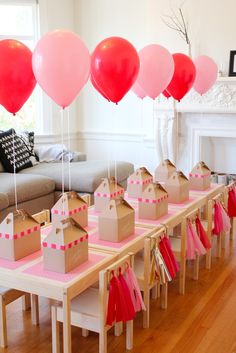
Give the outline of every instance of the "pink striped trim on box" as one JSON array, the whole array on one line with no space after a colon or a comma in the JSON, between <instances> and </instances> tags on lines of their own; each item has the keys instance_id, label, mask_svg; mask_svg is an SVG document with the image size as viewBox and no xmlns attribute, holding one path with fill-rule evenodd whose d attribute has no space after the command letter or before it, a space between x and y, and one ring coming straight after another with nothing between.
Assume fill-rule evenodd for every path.
<instances>
[{"instance_id":1,"label":"pink striped trim on box","mask_svg":"<svg viewBox=\"0 0 236 353\"><path fill-rule=\"evenodd\" d=\"M139 203L140 202L147 203L159 203L167 199L168 199L168 195L166 195L158 199L152 199L138 198Z\"/></svg>"},{"instance_id":2,"label":"pink striped trim on box","mask_svg":"<svg viewBox=\"0 0 236 353\"><path fill-rule=\"evenodd\" d=\"M44 248L49 248L58 250L65 251L79 244L80 243L88 240L88 234L86 234L86 236L80 238L72 242L67 244L68 245L60 245L53 243L50 244L50 243L44 241L42 244Z\"/></svg>"},{"instance_id":3,"label":"pink striped trim on box","mask_svg":"<svg viewBox=\"0 0 236 353\"><path fill-rule=\"evenodd\" d=\"M52 210L52 214L54 214L64 216L70 216L78 213L87 209L89 207L86 205L84 205L80 207L69 211L70 212L66 211L58 210L54 209Z\"/></svg>"},{"instance_id":4,"label":"pink striped trim on box","mask_svg":"<svg viewBox=\"0 0 236 353\"><path fill-rule=\"evenodd\" d=\"M99 197L106 198L110 198L110 199L120 195L123 195L124 193L124 189L120 189L122 190L119 190L115 192L110 194L106 193L95 192L94 195L94 196Z\"/></svg>"},{"instance_id":5,"label":"pink striped trim on box","mask_svg":"<svg viewBox=\"0 0 236 353\"><path fill-rule=\"evenodd\" d=\"M148 178L150 179L142 180L143 181L137 180L128 180L128 184L142 185L146 185L153 182L153 178Z\"/></svg>"},{"instance_id":6,"label":"pink striped trim on box","mask_svg":"<svg viewBox=\"0 0 236 353\"><path fill-rule=\"evenodd\" d=\"M203 174L199 174L189 173L189 176L195 178L206 178L210 176L211 174L212 173Z\"/></svg>"},{"instance_id":7,"label":"pink striped trim on box","mask_svg":"<svg viewBox=\"0 0 236 353\"><path fill-rule=\"evenodd\" d=\"M6 239L13 240L19 239L27 235L29 235L36 231L39 231L40 229L40 225L36 225L38 226L35 226L19 233L17 233L13 235L11 235L7 233L0 233L0 238Z\"/></svg>"}]
</instances>

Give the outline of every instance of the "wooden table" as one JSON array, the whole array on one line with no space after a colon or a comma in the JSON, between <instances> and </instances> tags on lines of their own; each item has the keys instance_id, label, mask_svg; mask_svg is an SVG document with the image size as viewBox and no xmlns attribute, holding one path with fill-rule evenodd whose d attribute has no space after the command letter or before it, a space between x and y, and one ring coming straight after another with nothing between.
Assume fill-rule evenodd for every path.
<instances>
[{"instance_id":1,"label":"wooden table","mask_svg":"<svg viewBox=\"0 0 236 353\"><path fill-rule=\"evenodd\" d=\"M59 274L52 272L43 270L43 265L41 251L40 251L21 260L13 262L0 259L0 285L30 293L34 295L41 296L60 301L62 302L64 322L63 323L63 335L64 353L71 353L71 300L98 280L100 271L116 260L117 256L113 254L104 253L89 249L89 258L87 262L81 265L74 270L67 274Z\"/></svg>"}]
</instances>

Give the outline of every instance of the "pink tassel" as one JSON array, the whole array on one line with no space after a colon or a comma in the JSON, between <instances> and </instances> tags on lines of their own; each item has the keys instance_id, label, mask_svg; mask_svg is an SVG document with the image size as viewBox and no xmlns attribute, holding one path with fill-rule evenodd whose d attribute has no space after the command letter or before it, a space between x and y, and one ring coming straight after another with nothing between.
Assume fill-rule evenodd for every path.
<instances>
[{"instance_id":1,"label":"pink tassel","mask_svg":"<svg viewBox=\"0 0 236 353\"><path fill-rule=\"evenodd\" d=\"M229 232L231 227L230 220L230 219L227 213L221 203L219 205L222 216L223 224L223 231L228 232Z\"/></svg>"},{"instance_id":2,"label":"pink tassel","mask_svg":"<svg viewBox=\"0 0 236 353\"><path fill-rule=\"evenodd\" d=\"M198 253L200 255L204 255L206 254L206 250L203 245L199 237L198 236L196 231L191 223L190 224L190 230L192 234L193 241L195 248L196 253Z\"/></svg>"},{"instance_id":3,"label":"pink tassel","mask_svg":"<svg viewBox=\"0 0 236 353\"><path fill-rule=\"evenodd\" d=\"M190 226L190 223L188 223L187 228L187 259L190 260L194 260L196 258L194 242L193 241L192 234Z\"/></svg>"},{"instance_id":4,"label":"pink tassel","mask_svg":"<svg viewBox=\"0 0 236 353\"><path fill-rule=\"evenodd\" d=\"M132 299L135 311L137 312L141 310L146 310L142 297L140 290L135 274L133 270L130 266L128 266L125 272L125 278L126 282L131 294L131 299Z\"/></svg>"}]
</instances>

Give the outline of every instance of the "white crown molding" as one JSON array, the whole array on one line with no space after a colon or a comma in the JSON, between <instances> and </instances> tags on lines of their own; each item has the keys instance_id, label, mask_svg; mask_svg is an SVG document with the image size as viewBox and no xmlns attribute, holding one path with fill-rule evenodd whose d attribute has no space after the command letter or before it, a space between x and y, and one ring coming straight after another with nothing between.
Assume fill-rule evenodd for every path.
<instances>
[{"instance_id":1,"label":"white crown molding","mask_svg":"<svg viewBox=\"0 0 236 353\"><path fill-rule=\"evenodd\" d=\"M52 144L61 143L61 134L36 134L35 137L35 143L36 145L41 144ZM77 132L72 132L74 133L70 133L70 140L73 141L77 141L79 137L79 133ZM67 134L64 134L63 139L65 144L66 142L67 144Z\"/></svg>"},{"instance_id":2,"label":"white crown molding","mask_svg":"<svg viewBox=\"0 0 236 353\"><path fill-rule=\"evenodd\" d=\"M97 131L92 130L88 131L80 131L78 134L78 138L81 140L87 140L108 141L129 142L140 142L144 140L145 139L145 135L139 132L128 133L126 132L119 132L101 131Z\"/></svg>"}]
</instances>

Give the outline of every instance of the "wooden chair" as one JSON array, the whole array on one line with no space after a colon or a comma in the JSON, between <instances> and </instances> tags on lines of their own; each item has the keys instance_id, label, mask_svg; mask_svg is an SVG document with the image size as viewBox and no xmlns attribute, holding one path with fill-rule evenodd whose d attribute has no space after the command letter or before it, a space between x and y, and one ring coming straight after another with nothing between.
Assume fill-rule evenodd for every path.
<instances>
[{"instance_id":1,"label":"wooden chair","mask_svg":"<svg viewBox=\"0 0 236 353\"><path fill-rule=\"evenodd\" d=\"M162 226L155 234L151 236L146 238L144 242L144 251L142 255L138 254L135 256L134 263L134 269L139 285L140 289L143 293L144 303L146 307L146 311L143 311L143 328L149 328L150 314L150 291L152 294L152 298L156 299L158 291L158 296L160 296L160 288L161 286L161 308L166 309L167 307L167 299L168 287L167 283L162 285L156 280L151 283L150 278L151 266L152 256L151 252L154 245L155 247L157 242L165 230Z\"/></svg>"},{"instance_id":2,"label":"wooden chair","mask_svg":"<svg viewBox=\"0 0 236 353\"><path fill-rule=\"evenodd\" d=\"M181 223L180 235L170 236L170 239L169 237L171 243L172 249L176 257L176 258L180 265L179 282L179 293L181 294L185 294L186 276L186 267L187 259L186 255L187 247L187 225L189 220L193 220L196 216L198 214L200 214L200 209L196 208L184 216ZM198 254L196 254L196 259L194 260L193 273L193 278L194 280L198 280L199 276L199 258Z\"/></svg>"},{"instance_id":3,"label":"wooden chair","mask_svg":"<svg viewBox=\"0 0 236 353\"><path fill-rule=\"evenodd\" d=\"M23 292L17 290L5 288L6 287L0 287L0 346L4 348L7 347L8 343L7 334L7 329L6 310L6 306L21 297L26 297L25 302L25 307L22 308L26 310L30 308L30 300L29 295Z\"/></svg>"},{"instance_id":4,"label":"wooden chair","mask_svg":"<svg viewBox=\"0 0 236 353\"><path fill-rule=\"evenodd\" d=\"M108 291L107 289L109 285L110 275L112 270L116 271L121 267L126 266L127 261L133 268L133 253L125 256L99 273L99 289L92 287L89 288L72 300L71 307L71 325L82 328L86 333L88 330L99 333L99 353L107 353L107 332L112 326L106 325L106 320L108 296ZM52 353L60 353L59 338L59 323L63 321L63 314L62 307L53 305L51 309L52 319ZM126 349L130 350L133 346L133 321L128 321L126 324Z\"/></svg>"}]
</instances>

